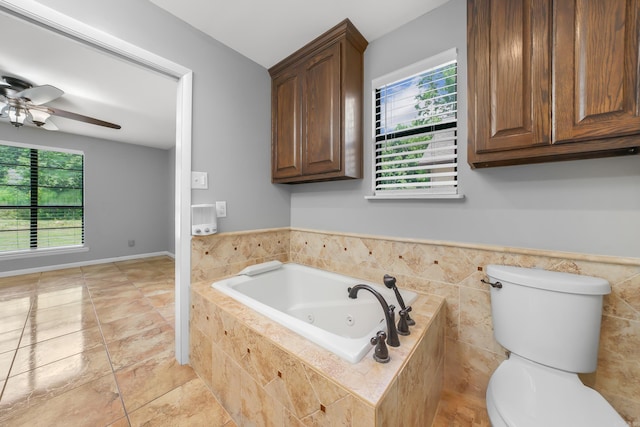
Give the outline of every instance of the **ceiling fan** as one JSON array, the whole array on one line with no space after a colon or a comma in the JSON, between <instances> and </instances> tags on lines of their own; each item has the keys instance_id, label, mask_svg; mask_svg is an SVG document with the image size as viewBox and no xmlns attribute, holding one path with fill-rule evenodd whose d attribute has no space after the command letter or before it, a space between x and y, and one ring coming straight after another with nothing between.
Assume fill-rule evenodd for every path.
<instances>
[{"instance_id":1,"label":"ceiling fan","mask_svg":"<svg viewBox=\"0 0 640 427\"><path fill-rule=\"evenodd\" d=\"M64 94L62 90L50 85L34 86L21 78L5 75L0 78L0 118L8 117L11 124L17 127L23 126L26 119L37 126L49 130L58 130L57 126L48 119L52 116L58 116L91 124L120 130L120 125L115 124L79 114L44 105L45 104L58 98Z\"/></svg>"}]
</instances>

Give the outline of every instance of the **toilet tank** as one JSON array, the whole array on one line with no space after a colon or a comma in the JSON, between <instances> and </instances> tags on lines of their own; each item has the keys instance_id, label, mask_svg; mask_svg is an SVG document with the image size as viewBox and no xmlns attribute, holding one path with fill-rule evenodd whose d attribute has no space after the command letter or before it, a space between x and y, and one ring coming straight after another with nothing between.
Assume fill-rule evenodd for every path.
<instances>
[{"instance_id":1,"label":"toilet tank","mask_svg":"<svg viewBox=\"0 0 640 427\"><path fill-rule=\"evenodd\" d=\"M491 283L500 282L502 287L490 287L494 337L504 347L512 352L530 360L550 367L571 372L592 372L596 370L601 320L603 295L610 293L610 284L604 279L567 273L555 272L539 269L497 265L490 265L485 269Z\"/></svg>"}]
</instances>

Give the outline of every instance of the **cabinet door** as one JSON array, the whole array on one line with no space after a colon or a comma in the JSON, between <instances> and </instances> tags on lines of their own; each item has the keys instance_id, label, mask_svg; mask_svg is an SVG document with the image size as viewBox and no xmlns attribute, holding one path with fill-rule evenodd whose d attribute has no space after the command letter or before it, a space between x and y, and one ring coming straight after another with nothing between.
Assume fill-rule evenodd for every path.
<instances>
[{"instance_id":1,"label":"cabinet door","mask_svg":"<svg viewBox=\"0 0 640 427\"><path fill-rule=\"evenodd\" d=\"M341 92L340 65L341 43L335 43L334 45L320 52L304 63L304 85L303 90L304 108L303 112L304 122L303 130L305 137L303 164L303 173L307 175L340 171L341 167Z\"/></svg>"},{"instance_id":2,"label":"cabinet door","mask_svg":"<svg viewBox=\"0 0 640 427\"><path fill-rule=\"evenodd\" d=\"M272 179L294 177L302 174L302 153L300 113L301 109L299 75L294 71L273 78L272 87Z\"/></svg>"},{"instance_id":3,"label":"cabinet door","mask_svg":"<svg viewBox=\"0 0 640 427\"><path fill-rule=\"evenodd\" d=\"M469 117L470 159L476 153L495 152L550 144L550 111L549 106L550 84L550 14L550 0L468 0L469 78Z\"/></svg>"},{"instance_id":4,"label":"cabinet door","mask_svg":"<svg viewBox=\"0 0 640 427\"><path fill-rule=\"evenodd\" d=\"M635 0L561 0L554 3L555 31L554 71L553 80L554 91L553 106L554 110L553 131L554 142L592 140L640 133L638 64L639 34L639 2Z\"/></svg>"}]
</instances>

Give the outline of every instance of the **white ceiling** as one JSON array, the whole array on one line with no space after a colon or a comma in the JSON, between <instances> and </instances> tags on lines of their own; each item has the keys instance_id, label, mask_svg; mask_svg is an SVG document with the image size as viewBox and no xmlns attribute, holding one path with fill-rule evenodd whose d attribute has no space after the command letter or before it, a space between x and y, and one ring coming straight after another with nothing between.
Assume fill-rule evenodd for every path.
<instances>
[{"instance_id":1,"label":"white ceiling","mask_svg":"<svg viewBox=\"0 0 640 427\"><path fill-rule=\"evenodd\" d=\"M53 121L60 131L122 142L167 149L175 145L176 82L172 79L102 52L0 11L0 75L15 75L38 85L50 84L64 91L65 95L47 105L122 125L122 129L116 130L53 116ZM150 0L155 4L266 68L270 67L344 19L349 18L369 42L397 28L444 3L449 0L327 0L315 2L299 0L238 0L231 1L211 0ZM1 119L0 126L11 126L6 119Z\"/></svg>"},{"instance_id":2,"label":"white ceiling","mask_svg":"<svg viewBox=\"0 0 640 427\"><path fill-rule=\"evenodd\" d=\"M0 12L0 74L21 77L36 86L50 84L64 91L64 95L46 105L122 125L121 129L117 130L54 116L50 119L58 127L58 131L165 149L175 146L175 134L177 81L154 72L12 16ZM0 120L0 126L11 126L6 118Z\"/></svg>"},{"instance_id":3,"label":"white ceiling","mask_svg":"<svg viewBox=\"0 0 640 427\"><path fill-rule=\"evenodd\" d=\"M324 0L320 1L298 0L150 0L167 11L268 69L275 64L346 18L350 19L366 39L370 42L443 4L449 0Z\"/></svg>"}]
</instances>

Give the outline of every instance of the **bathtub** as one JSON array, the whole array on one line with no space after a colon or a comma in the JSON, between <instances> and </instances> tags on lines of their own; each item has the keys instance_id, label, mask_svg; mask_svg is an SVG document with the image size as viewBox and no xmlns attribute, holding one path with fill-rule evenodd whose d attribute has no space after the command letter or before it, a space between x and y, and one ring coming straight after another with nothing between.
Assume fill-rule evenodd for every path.
<instances>
[{"instance_id":1,"label":"bathtub","mask_svg":"<svg viewBox=\"0 0 640 427\"><path fill-rule=\"evenodd\" d=\"M220 291L304 337L349 362L357 364L373 347L369 340L380 330L386 330L386 323L383 310L377 299L368 291L360 290L357 299L349 299L347 289L359 283L369 284L383 295L388 304L396 306L396 325L398 317L399 305L393 291L381 285L326 271L293 263L282 264L278 260L248 267L236 276L213 283L212 287ZM415 292L401 290L401 294L406 304L410 305L418 296Z\"/></svg>"}]
</instances>

